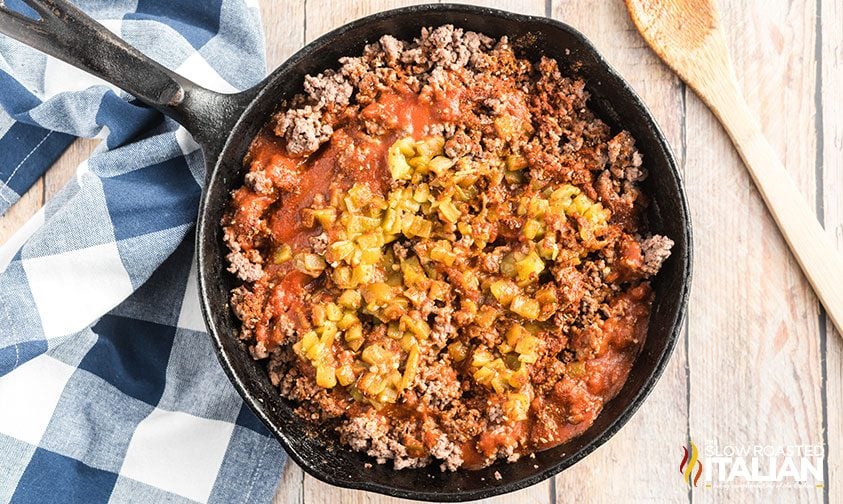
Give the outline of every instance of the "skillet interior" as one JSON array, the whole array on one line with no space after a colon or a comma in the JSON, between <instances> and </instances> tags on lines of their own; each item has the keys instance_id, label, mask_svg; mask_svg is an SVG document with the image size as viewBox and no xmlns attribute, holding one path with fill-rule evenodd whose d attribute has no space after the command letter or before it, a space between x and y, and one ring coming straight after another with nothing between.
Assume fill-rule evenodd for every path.
<instances>
[{"instance_id":1,"label":"skillet interior","mask_svg":"<svg viewBox=\"0 0 843 504\"><path fill-rule=\"evenodd\" d=\"M684 314L691 274L691 239L688 209L673 156L654 120L628 85L607 65L580 33L558 22L475 7L448 5L427 5L385 12L348 24L311 43L282 65L264 82L265 86L234 128L208 182L201 210L198 240L201 297L205 318L222 364L235 386L296 462L315 477L332 484L422 500L453 501L477 499L508 492L534 484L572 465L611 437L634 413L654 384L672 352ZM521 56L535 60L541 53L557 59L561 66L585 78L593 110L616 131L627 128L636 139L650 174L643 187L653 200L648 215L652 232L667 235L675 241L673 252L654 282L655 296L647 340L619 397L608 403L589 431L567 443L512 464L500 463L479 471L440 472L437 463L425 468L395 471L388 465L363 468L370 458L339 445L335 433L312 436L308 425L294 414L288 401L282 399L270 384L263 363L254 362L236 337L239 325L228 305L229 290L236 285L234 278L226 272L220 218L227 205L230 191L242 184L242 160L253 137L282 99L301 91L304 75L338 67L338 57L361 54L364 45L387 33L406 40L417 36L422 26L436 26L448 23L496 37L508 35ZM493 472L499 471L503 479L496 480Z\"/></svg>"}]
</instances>

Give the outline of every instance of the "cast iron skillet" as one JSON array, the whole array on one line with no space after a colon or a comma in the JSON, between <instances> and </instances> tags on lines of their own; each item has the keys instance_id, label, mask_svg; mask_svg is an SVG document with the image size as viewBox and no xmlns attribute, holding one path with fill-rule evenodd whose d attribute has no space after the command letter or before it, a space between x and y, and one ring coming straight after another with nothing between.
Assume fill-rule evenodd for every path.
<instances>
[{"instance_id":1,"label":"cast iron skillet","mask_svg":"<svg viewBox=\"0 0 843 504\"><path fill-rule=\"evenodd\" d=\"M151 61L64 0L25 0L42 18L35 21L0 7L0 32L114 83L184 125L203 147L207 168L206 184L199 210L197 241L200 298L204 317L222 366L241 395L299 465L316 478L338 486L367 490L404 498L444 501L460 501L484 498L530 486L571 466L609 439L637 410L661 373L674 347L684 315L691 277L691 225L685 197L673 155L655 121L636 94L577 30L557 21L462 5L423 5L382 12L340 27L304 47L255 87L238 94L222 95L203 88ZM440 472L437 464L421 469L394 471L388 465L363 468L372 459L338 445L332 432L315 436L271 386L263 365L252 360L237 337L238 323L227 303L230 289L237 284L226 271L220 221L231 191L242 184L242 160L254 136L283 98L301 91L304 75L338 66L338 57L361 54L364 45L387 33L406 40L416 37L423 26L436 26L448 23L496 37L508 35L520 55L535 60L542 54L558 59L562 68L583 77L592 96L591 108L615 130L628 129L636 139L650 173L644 188L652 200L648 213L651 229L676 241L673 252L654 282L655 298L646 343L618 397L608 403L591 428L570 442L511 464L499 463L479 471ZM493 477L497 470L503 479Z\"/></svg>"}]
</instances>

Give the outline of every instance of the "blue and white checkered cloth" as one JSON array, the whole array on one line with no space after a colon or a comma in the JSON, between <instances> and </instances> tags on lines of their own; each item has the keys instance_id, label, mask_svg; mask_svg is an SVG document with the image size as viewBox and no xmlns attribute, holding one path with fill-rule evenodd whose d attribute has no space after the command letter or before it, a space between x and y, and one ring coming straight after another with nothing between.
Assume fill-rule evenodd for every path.
<instances>
[{"instance_id":1,"label":"blue and white checkered cloth","mask_svg":"<svg viewBox=\"0 0 843 504\"><path fill-rule=\"evenodd\" d=\"M243 403L219 366L199 313L192 235L204 172L202 152L182 128L112 86L5 37L0 39L0 212L4 211L35 182L75 137L101 137L105 140L65 187L0 250L0 502L269 502L286 459L279 445ZM256 4L241 0L79 0L76 4L147 55L190 79L217 91L232 91L254 85L264 74L262 37ZM5 5L20 9L20 0Z\"/></svg>"}]
</instances>

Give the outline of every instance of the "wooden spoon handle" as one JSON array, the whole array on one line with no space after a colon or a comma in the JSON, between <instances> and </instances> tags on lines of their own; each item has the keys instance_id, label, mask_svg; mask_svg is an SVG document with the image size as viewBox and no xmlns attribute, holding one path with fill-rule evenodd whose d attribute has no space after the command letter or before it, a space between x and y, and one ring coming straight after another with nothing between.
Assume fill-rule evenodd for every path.
<instances>
[{"instance_id":1,"label":"wooden spoon handle","mask_svg":"<svg viewBox=\"0 0 843 504\"><path fill-rule=\"evenodd\" d=\"M717 89L706 97L712 109L726 129L791 250L838 331L843 335L843 260L826 232L816 219L815 213L806 202L780 160L768 142L736 86L724 79Z\"/></svg>"}]
</instances>

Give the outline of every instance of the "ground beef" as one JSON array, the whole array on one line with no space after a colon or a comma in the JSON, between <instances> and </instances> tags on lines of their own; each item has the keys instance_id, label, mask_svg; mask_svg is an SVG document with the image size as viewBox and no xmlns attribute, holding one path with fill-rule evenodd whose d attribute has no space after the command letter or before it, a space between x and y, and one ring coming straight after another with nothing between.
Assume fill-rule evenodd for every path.
<instances>
[{"instance_id":1,"label":"ground beef","mask_svg":"<svg viewBox=\"0 0 843 504\"><path fill-rule=\"evenodd\" d=\"M242 251L232 251L225 257L229 263L227 270L232 273L236 274L238 278L246 282L257 282L263 275L263 270L261 265L250 261Z\"/></svg>"},{"instance_id":2,"label":"ground beef","mask_svg":"<svg viewBox=\"0 0 843 504\"><path fill-rule=\"evenodd\" d=\"M447 471L445 470L453 471L460 467L463 462L461 447L457 444L449 440L448 436L442 434L437 439L436 444L430 449L430 454L435 458L443 461L441 465L441 471Z\"/></svg>"},{"instance_id":3,"label":"ground beef","mask_svg":"<svg viewBox=\"0 0 843 504\"><path fill-rule=\"evenodd\" d=\"M610 167L610 171L613 176L620 180L637 181L642 179L646 175L641 168L642 162L642 158L639 152L634 148L634 140L629 132L623 131L610 140L607 144Z\"/></svg>"},{"instance_id":4,"label":"ground beef","mask_svg":"<svg viewBox=\"0 0 843 504\"><path fill-rule=\"evenodd\" d=\"M388 65L393 66L399 63L403 49L403 43L390 35L384 35L379 41L379 42L384 53L385 60Z\"/></svg>"},{"instance_id":5,"label":"ground beef","mask_svg":"<svg viewBox=\"0 0 843 504\"><path fill-rule=\"evenodd\" d=\"M452 322L453 308L448 306L434 309L434 322L431 333L431 338L438 344L443 345L448 337L453 333L455 328Z\"/></svg>"},{"instance_id":6,"label":"ground beef","mask_svg":"<svg viewBox=\"0 0 843 504\"><path fill-rule=\"evenodd\" d=\"M264 342L258 342L249 348L252 358L256 360L260 360L268 358L270 356L270 352L266 348Z\"/></svg>"},{"instance_id":7,"label":"ground beef","mask_svg":"<svg viewBox=\"0 0 843 504\"><path fill-rule=\"evenodd\" d=\"M286 140L286 148L289 153L299 155L315 152L322 143L329 140L334 130L331 125L323 121L321 110L309 105L300 109L291 109L279 116L275 130L276 134Z\"/></svg>"},{"instance_id":8,"label":"ground beef","mask_svg":"<svg viewBox=\"0 0 843 504\"><path fill-rule=\"evenodd\" d=\"M408 454L405 446L393 436L388 420L380 415L367 414L355 417L338 428L339 433L342 441L358 451L363 451L376 459L377 463L383 464L392 459L396 469L411 468L428 464L428 459L412 457Z\"/></svg>"},{"instance_id":9,"label":"ground beef","mask_svg":"<svg viewBox=\"0 0 843 504\"><path fill-rule=\"evenodd\" d=\"M273 187L271 179L262 171L254 171L246 174L244 180L246 186L247 186L257 193L262 194L271 194Z\"/></svg>"},{"instance_id":10,"label":"ground beef","mask_svg":"<svg viewBox=\"0 0 843 504\"><path fill-rule=\"evenodd\" d=\"M452 158L459 158L466 155L471 152L473 143L470 137L463 131L458 131L446 141L444 148L446 155Z\"/></svg>"},{"instance_id":11,"label":"ground beef","mask_svg":"<svg viewBox=\"0 0 843 504\"><path fill-rule=\"evenodd\" d=\"M425 404L438 410L442 410L447 409L449 405L460 398L462 394L461 385L454 370L449 364L438 362L424 368L417 376L417 389L422 394L421 399Z\"/></svg>"},{"instance_id":12,"label":"ground beef","mask_svg":"<svg viewBox=\"0 0 843 504\"><path fill-rule=\"evenodd\" d=\"M669 257L671 249L674 243L671 239L660 235L654 235L644 240L641 244L641 250L644 259L643 264L643 270L646 275L651 276L656 274L660 269L664 261Z\"/></svg>"},{"instance_id":13,"label":"ground beef","mask_svg":"<svg viewBox=\"0 0 843 504\"><path fill-rule=\"evenodd\" d=\"M305 77L304 88L311 100L315 102L315 108L329 107L334 108L342 107L348 105L351 96L354 88L342 74L329 71L327 71L314 77L309 75Z\"/></svg>"},{"instance_id":14,"label":"ground beef","mask_svg":"<svg viewBox=\"0 0 843 504\"><path fill-rule=\"evenodd\" d=\"M485 53L495 41L489 37L473 32L468 32L450 25L444 25L433 30L423 29L419 47L410 52L410 56L404 58L404 62L419 65L429 64L451 70L455 70L464 67L470 63L476 63L481 56L485 56Z\"/></svg>"},{"instance_id":15,"label":"ground beef","mask_svg":"<svg viewBox=\"0 0 843 504\"><path fill-rule=\"evenodd\" d=\"M235 314L242 324L244 329L253 329L258 320L261 318L263 311L263 304L260 295L253 291L241 285L232 290L230 304ZM247 337L250 334L246 333Z\"/></svg>"},{"instance_id":16,"label":"ground beef","mask_svg":"<svg viewBox=\"0 0 843 504\"><path fill-rule=\"evenodd\" d=\"M489 421L493 424L498 424L505 420L505 417L502 409L499 404L493 404L488 410L488 417Z\"/></svg>"},{"instance_id":17,"label":"ground beef","mask_svg":"<svg viewBox=\"0 0 843 504\"><path fill-rule=\"evenodd\" d=\"M296 413L324 430L334 425L343 443L397 469L439 464L443 471L480 467L558 445L586 430L623 384L646 335L652 293L648 281L668 258L673 242L662 235L647 236L639 183L646 177L645 163L630 132L614 132L589 109L586 84L547 58L519 59L506 37L497 40L450 25L423 29L417 39L403 42L388 34L365 46L362 55L341 58L339 68L304 78L304 93L285 102L254 141L244 161L249 169L223 221L230 270L244 283L231 292L231 307L241 323L240 334L253 358L266 361L269 378L282 396L297 403Z\"/></svg>"},{"instance_id":18,"label":"ground beef","mask_svg":"<svg viewBox=\"0 0 843 504\"><path fill-rule=\"evenodd\" d=\"M311 237L308 240L314 252L320 255L324 256L326 252L327 248L328 240L327 234L323 232L317 236Z\"/></svg>"}]
</instances>

